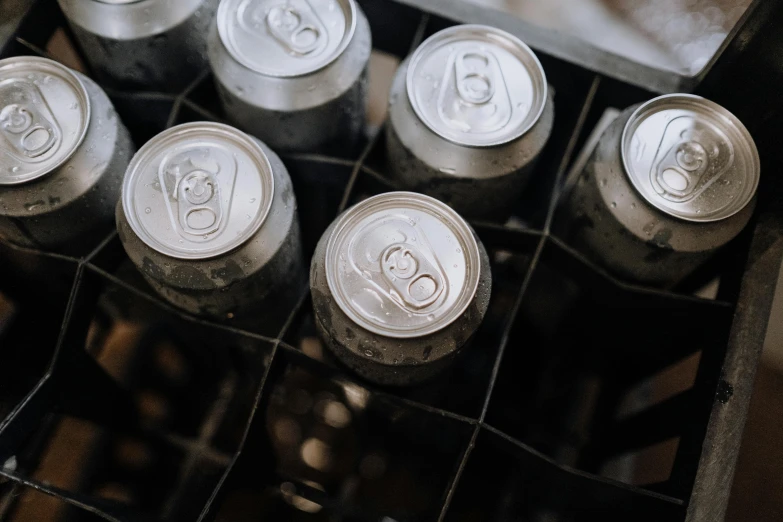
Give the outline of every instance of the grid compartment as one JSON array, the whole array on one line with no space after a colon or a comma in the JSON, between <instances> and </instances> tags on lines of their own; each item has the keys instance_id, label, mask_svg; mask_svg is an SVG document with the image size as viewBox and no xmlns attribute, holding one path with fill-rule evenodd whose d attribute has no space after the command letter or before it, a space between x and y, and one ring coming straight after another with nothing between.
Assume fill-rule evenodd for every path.
<instances>
[{"instance_id":1,"label":"grid compartment","mask_svg":"<svg viewBox=\"0 0 783 522\"><path fill-rule=\"evenodd\" d=\"M466 422L410 405L390 395L375 393L349 377L317 364L296 352L284 351L276 360L265 386L265 394L249 432L248 442L214 509L220 522L266 519L326 519L336 516L344 520L432 520L436 518L456 467L469 443L473 427Z\"/></svg>"}]
</instances>

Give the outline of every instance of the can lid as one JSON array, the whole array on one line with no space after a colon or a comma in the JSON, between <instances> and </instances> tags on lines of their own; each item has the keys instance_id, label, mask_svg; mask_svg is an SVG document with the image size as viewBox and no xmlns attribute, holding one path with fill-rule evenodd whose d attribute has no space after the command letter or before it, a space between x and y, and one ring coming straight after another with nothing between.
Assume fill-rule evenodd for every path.
<instances>
[{"instance_id":1,"label":"can lid","mask_svg":"<svg viewBox=\"0 0 783 522\"><path fill-rule=\"evenodd\" d=\"M96 0L97 2L106 4L117 5L122 5L142 2L144 0Z\"/></svg>"},{"instance_id":2,"label":"can lid","mask_svg":"<svg viewBox=\"0 0 783 522\"><path fill-rule=\"evenodd\" d=\"M408 192L391 192L372 197L351 208L340 217L327 243L325 267L328 286L338 306L359 326L376 334L396 338L421 337L441 330L461 316L475 296L478 287L480 271L479 247L469 226L458 214L445 204L427 196Z\"/></svg>"},{"instance_id":3,"label":"can lid","mask_svg":"<svg viewBox=\"0 0 783 522\"><path fill-rule=\"evenodd\" d=\"M621 153L625 170L635 188L650 204L672 216L694 222L708 222L721 220L736 214L752 200L756 192L760 175L760 160L754 141L745 127L734 115L719 105L702 97L686 94L672 94L654 98L638 108L626 123L622 136Z\"/></svg>"},{"instance_id":4,"label":"can lid","mask_svg":"<svg viewBox=\"0 0 783 522\"><path fill-rule=\"evenodd\" d=\"M417 116L436 134L456 144L474 147L487 147L500 145L517 139L525 133L538 121L547 101L547 82L542 66L530 48L513 35L492 27L480 25L459 25L438 32L421 44L411 58L406 79L408 97Z\"/></svg>"},{"instance_id":5,"label":"can lid","mask_svg":"<svg viewBox=\"0 0 783 522\"><path fill-rule=\"evenodd\" d=\"M0 60L0 185L14 185L32 181L55 170L69 159L83 141L89 125L91 108L88 93L79 78L68 68L52 60L36 57L17 57Z\"/></svg>"},{"instance_id":6,"label":"can lid","mask_svg":"<svg viewBox=\"0 0 783 522\"><path fill-rule=\"evenodd\" d=\"M222 41L229 52L239 63L260 74L277 77L292 77L310 74L328 65L341 55L350 42L356 27L357 8L354 0L223 0L219 6L217 18L218 30Z\"/></svg>"},{"instance_id":7,"label":"can lid","mask_svg":"<svg viewBox=\"0 0 783 522\"><path fill-rule=\"evenodd\" d=\"M223 124L199 122L180 125L162 132L145 144L132 159L123 182L122 193L123 210L132 229L143 242L162 254L181 259L206 259L226 253L240 246L253 236L262 225L271 207L274 189L272 168L265 153L257 141L238 130Z\"/></svg>"}]
</instances>

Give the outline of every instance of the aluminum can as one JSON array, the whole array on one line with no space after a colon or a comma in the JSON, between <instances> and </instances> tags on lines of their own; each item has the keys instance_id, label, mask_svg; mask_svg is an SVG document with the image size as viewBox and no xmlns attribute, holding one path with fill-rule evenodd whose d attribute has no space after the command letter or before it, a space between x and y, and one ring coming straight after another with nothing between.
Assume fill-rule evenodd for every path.
<instances>
[{"instance_id":1,"label":"aluminum can","mask_svg":"<svg viewBox=\"0 0 783 522\"><path fill-rule=\"evenodd\" d=\"M409 385L420 383L444 369L469 341L482 321L488 306L491 289L491 273L487 253L471 227L450 207L428 196L406 192L391 192L372 197L347 210L329 227L319 242L311 264L310 282L317 329L327 346L339 360L364 378L380 384Z\"/></svg>"},{"instance_id":2,"label":"aluminum can","mask_svg":"<svg viewBox=\"0 0 783 522\"><path fill-rule=\"evenodd\" d=\"M201 72L207 70L206 36L220 0L57 0L99 82L113 87L124 89L132 88L170 92L180 92L193 82Z\"/></svg>"},{"instance_id":3,"label":"aluminum can","mask_svg":"<svg viewBox=\"0 0 783 522\"><path fill-rule=\"evenodd\" d=\"M399 67L390 90L389 120L386 129L389 174L403 188L427 194L447 203L467 219L488 220L505 220L528 182L535 164L551 133L554 117L554 105L542 66L531 49L514 36L495 28L479 25L459 25L440 31L428 39Z\"/></svg>"},{"instance_id":4,"label":"aluminum can","mask_svg":"<svg viewBox=\"0 0 783 522\"><path fill-rule=\"evenodd\" d=\"M0 238L17 245L72 254L84 254L86 250L94 246L113 229L113 210L119 198L123 175L134 150L130 135L120 120L106 94L90 79L52 60L35 57L17 57L0 60Z\"/></svg>"},{"instance_id":5,"label":"aluminum can","mask_svg":"<svg viewBox=\"0 0 783 522\"><path fill-rule=\"evenodd\" d=\"M354 0L223 0L209 37L209 58L226 117L233 124L257 137L275 150L296 151L310 151L334 146L347 147L353 145L364 130L367 91L368 65L372 46L369 25L363 13Z\"/></svg>"},{"instance_id":6,"label":"aluminum can","mask_svg":"<svg viewBox=\"0 0 783 522\"><path fill-rule=\"evenodd\" d=\"M121 202L117 207L118 232L127 254L153 288L165 299L185 311L272 335L292 310L306 287L295 196L288 173L278 156L259 141L232 127L217 123L197 122L173 127L151 139L133 158L124 180Z\"/></svg>"},{"instance_id":7,"label":"aluminum can","mask_svg":"<svg viewBox=\"0 0 783 522\"><path fill-rule=\"evenodd\" d=\"M659 97L623 111L603 134L586 166L565 194L555 222L555 231L587 256L621 278L636 282L666 287L676 284L737 235L747 224L754 210L760 171L760 162L756 146L744 125L726 109L704 98L686 94L673 94Z\"/></svg>"}]
</instances>

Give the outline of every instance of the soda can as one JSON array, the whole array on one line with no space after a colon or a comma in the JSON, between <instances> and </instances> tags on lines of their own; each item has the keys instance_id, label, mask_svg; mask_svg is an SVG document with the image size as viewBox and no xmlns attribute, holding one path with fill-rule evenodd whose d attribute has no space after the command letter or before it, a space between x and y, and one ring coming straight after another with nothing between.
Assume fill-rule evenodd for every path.
<instances>
[{"instance_id":1,"label":"soda can","mask_svg":"<svg viewBox=\"0 0 783 522\"><path fill-rule=\"evenodd\" d=\"M18 245L63 253L84 254L86 249L94 246L113 229L113 210L119 198L123 175L134 150L130 135L118 117L108 97L92 80L52 60L35 57L17 57L0 60L0 238Z\"/></svg>"},{"instance_id":2,"label":"soda can","mask_svg":"<svg viewBox=\"0 0 783 522\"><path fill-rule=\"evenodd\" d=\"M275 150L310 151L329 146L352 146L363 132L367 91L368 67L372 44L368 21L354 0L223 0L209 36L209 59L226 116L231 123L260 139Z\"/></svg>"},{"instance_id":3,"label":"soda can","mask_svg":"<svg viewBox=\"0 0 783 522\"><path fill-rule=\"evenodd\" d=\"M632 281L664 287L675 285L737 235L746 226L754 210L760 173L760 160L753 139L742 123L726 109L702 97L686 94L674 94L658 97L621 113L602 135L589 161L566 193L556 221L556 231L569 243L619 277Z\"/></svg>"},{"instance_id":4,"label":"soda can","mask_svg":"<svg viewBox=\"0 0 783 522\"><path fill-rule=\"evenodd\" d=\"M183 91L201 72L207 69L206 36L220 0L57 0L69 23L87 60L99 81L116 88L133 88L171 92Z\"/></svg>"},{"instance_id":5,"label":"soda can","mask_svg":"<svg viewBox=\"0 0 783 522\"><path fill-rule=\"evenodd\" d=\"M528 182L535 164L551 133L554 117L554 106L543 68L534 53L519 39L496 28L480 25L459 25L440 31L424 41L398 69L390 91L386 144L390 174L400 187L430 195L447 203L467 219L502 221L509 217L515 203Z\"/></svg>"},{"instance_id":6,"label":"soda can","mask_svg":"<svg viewBox=\"0 0 783 522\"><path fill-rule=\"evenodd\" d=\"M302 295L305 283L296 200L288 173L278 156L259 141L232 127L216 123L198 122L180 125L162 132L142 147L129 165L123 184L121 203L117 207L118 232L127 254L148 282L162 297L182 310L273 335Z\"/></svg>"},{"instance_id":7,"label":"soda can","mask_svg":"<svg viewBox=\"0 0 783 522\"><path fill-rule=\"evenodd\" d=\"M406 192L391 192L372 197L347 210L324 233L316 249L311 266L310 283L317 328L326 345L339 360L364 378L380 384L409 385L421 383L446 368L469 341L481 323L488 307L491 290L491 273L487 253L471 227L450 207L428 196Z\"/></svg>"}]
</instances>

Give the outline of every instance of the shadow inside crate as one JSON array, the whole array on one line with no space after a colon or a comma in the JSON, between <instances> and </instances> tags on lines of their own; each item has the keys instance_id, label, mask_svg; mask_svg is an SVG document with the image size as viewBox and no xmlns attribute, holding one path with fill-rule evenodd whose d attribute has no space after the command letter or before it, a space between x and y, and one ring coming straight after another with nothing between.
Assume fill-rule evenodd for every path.
<instances>
[{"instance_id":1,"label":"shadow inside crate","mask_svg":"<svg viewBox=\"0 0 783 522\"><path fill-rule=\"evenodd\" d=\"M78 260L15 247L0 242L0 266L3 272L0 281L0 430L3 426L3 421L46 374L55 352L66 310L77 274Z\"/></svg>"},{"instance_id":2,"label":"shadow inside crate","mask_svg":"<svg viewBox=\"0 0 783 522\"><path fill-rule=\"evenodd\" d=\"M675 473L676 459L698 460L698 454L693 454L694 427L705 424L714 396L715 379L701 377L699 388L693 387L698 372L715 375L714 361L722 359L713 347L726 345L733 309L728 303L618 285L558 241L548 240L535 268L505 350L485 422L564 465L654 489L681 494L687 487ZM686 435L688 442L681 451L676 440ZM709 347L710 357L700 360L698 353ZM673 381L669 374L679 366L680 376Z\"/></svg>"},{"instance_id":3,"label":"shadow inside crate","mask_svg":"<svg viewBox=\"0 0 783 522\"><path fill-rule=\"evenodd\" d=\"M473 425L407 405L390 396L376 394L359 384L294 352L283 352L281 356L275 359L260 407L249 432L248 442L212 509L216 521L239 522L258 520L332 520L336 517L348 521L385 520L426 521L436 519L454 470L462 457L473 432Z\"/></svg>"},{"instance_id":4,"label":"shadow inside crate","mask_svg":"<svg viewBox=\"0 0 783 522\"><path fill-rule=\"evenodd\" d=\"M12 451L14 474L99 502L120 505L131 514L163 520L195 520L239 450L273 349L269 342L190 320L159 306L133 289L105 278L89 268L86 272L48 385L26 416L27 422L17 422L12 428L26 434Z\"/></svg>"},{"instance_id":5,"label":"shadow inside crate","mask_svg":"<svg viewBox=\"0 0 783 522\"><path fill-rule=\"evenodd\" d=\"M619 487L591 476L561 468L545 457L511 439L490 429L482 429L465 467L444 520L448 522L499 521L513 520L538 521L584 521L595 520L625 522L629 520L644 522L680 519L684 516L684 505L681 501L625 487ZM484 494L474 494L479 490Z\"/></svg>"}]
</instances>

